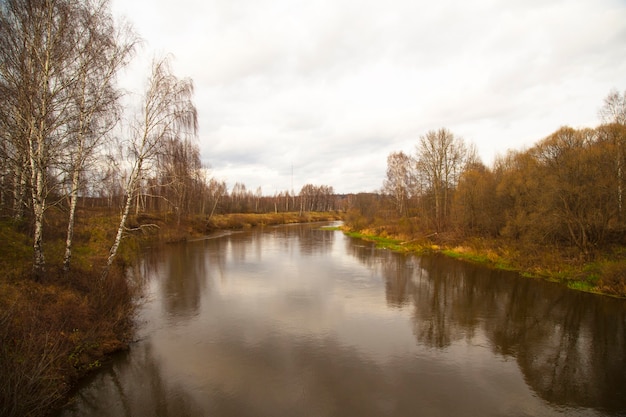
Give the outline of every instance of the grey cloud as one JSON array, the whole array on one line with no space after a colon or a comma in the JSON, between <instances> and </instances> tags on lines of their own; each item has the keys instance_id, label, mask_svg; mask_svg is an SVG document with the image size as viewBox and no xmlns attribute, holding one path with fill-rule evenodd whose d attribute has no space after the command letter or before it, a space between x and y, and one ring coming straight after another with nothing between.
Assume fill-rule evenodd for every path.
<instances>
[{"instance_id":1,"label":"grey cloud","mask_svg":"<svg viewBox=\"0 0 626 417\"><path fill-rule=\"evenodd\" d=\"M432 2L401 0L378 1L312 0L303 3L289 0L182 0L176 3L157 1L148 3L113 1L127 11L152 48L174 52L176 73L194 78L200 118L200 145L204 159L213 167L213 174L231 182L243 182L250 187L284 188L291 181L290 168L294 164L296 189L307 182L324 183L344 192L377 189L382 185L387 154L394 150L413 151L413 144L426 131L444 126L474 142L486 159L504 147L529 144L563 124L593 123L603 96L612 88L624 88L626 81L626 3L610 0L553 1L531 0L454 2L450 0Z\"/></svg>"}]
</instances>

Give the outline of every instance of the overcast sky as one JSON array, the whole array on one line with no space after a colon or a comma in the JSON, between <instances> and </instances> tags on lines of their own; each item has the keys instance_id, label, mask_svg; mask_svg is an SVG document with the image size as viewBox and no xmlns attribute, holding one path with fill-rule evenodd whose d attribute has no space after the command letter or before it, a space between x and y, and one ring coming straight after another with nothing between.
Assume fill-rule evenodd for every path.
<instances>
[{"instance_id":1,"label":"overcast sky","mask_svg":"<svg viewBox=\"0 0 626 417\"><path fill-rule=\"evenodd\" d=\"M597 111L611 89L626 91L626 0L435 0L428 2L417 0L112 0L114 14L126 17L145 42L131 70L147 76L151 57L172 53L176 76L193 78L200 121L199 142L203 162L210 166L212 175L232 186L238 181L254 192L258 186L267 195L293 188L297 194L304 184L330 185L339 193L379 190L384 179L388 154L394 151L413 153L420 136L430 130L445 127L476 146L484 163L491 165L496 155L530 146L562 126L597 127ZM127 76L134 90L141 92L141 78Z\"/></svg>"}]
</instances>

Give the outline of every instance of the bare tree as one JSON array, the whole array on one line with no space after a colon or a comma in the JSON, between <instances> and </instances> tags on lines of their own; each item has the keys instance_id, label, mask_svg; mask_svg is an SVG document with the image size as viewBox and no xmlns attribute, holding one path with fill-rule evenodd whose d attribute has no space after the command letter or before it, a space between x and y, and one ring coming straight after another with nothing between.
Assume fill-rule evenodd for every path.
<instances>
[{"instance_id":1,"label":"bare tree","mask_svg":"<svg viewBox=\"0 0 626 417\"><path fill-rule=\"evenodd\" d=\"M213 178L209 181L208 190L209 204L211 208L207 221L211 219L215 212L221 199L227 195L227 187L225 181L218 181Z\"/></svg>"},{"instance_id":2,"label":"bare tree","mask_svg":"<svg viewBox=\"0 0 626 417\"><path fill-rule=\"evenodd\" d=\"M324 185L318 186L311 184L305 184L302 188L299 194L300 202L300 214L306 211L328 211L334 209L334 191L333 187Z\"/></svg>"},{"instance_id":3,"label":"bare tree","mask_svg":"<svg viewBox=\"0 0 626 417\"><path fill-rule=\"evenodd\" d=\"M172 209L176 214L178 223L182 217L180 216L189 214L192 209L193 190L200 184L199 172L203 170L202 164L200 158L200 152L197 145L186 139L173 138L164 142L164 152L161 152L158 158L156 181L160 190L156 197L167 202L167 206Z\"/></svg>"},{"instance_id":4,"label":"bare tree","mask_svg":"<svg viewBox=\"0 0 626 417\"><path fill-rule=\"evenodd\" d=\"M402 152L392 152L387 159L387 169L386 178L383 184L383 191L387 194L391 196L396 207L397 212L401 216L406 216L408 213L408 202L414 191L415 186L414 161L410 156Z\"/></svg>"},{"instance_id":5,"label":"bare tree","mask_svg":"<svg viewBox=\"0 0 626 417\"><path fill-rule=\"evenodd\" d=\"M230 194L230 206L229 210L232 212L241 212L239 213L247 212L249 208L249 201L250 193L247 189L245 184L238 182L236 182L233 187Z\"/></svg>"},{"instance_id":6,"label":"bare tree","mask_svg":"<svg viewBox=\"0 0 626 417\"><path fill-rule=\"evenodd\" d=\"M19 37L16 32L21 20L16 15L10 3L0 2L0 127L0 145L3 175L12 177L13 181L7 181L4 190L7 196L5 203L6 206L12 205L13 215L16 219L21 219L23 215L23 204L25 200L25 187L19 188L26 181L27 169L24 119L20 115L21 111L20 106L26 96L20 93L25 76L22 63L26 48L19 41Z\"/></svg>"},{"instance_id":7,"label":"bare tree","mask_svg":"<svg viewBox=\"0 0 626 417\"><path fill-rule=\"evenodd\" d=\"M68 174L71 178L68 192L69 204L69 213L63 269L68 272L70 266L76 209L84 169L107 134L117 123L119 113L117 103L122 91L114 86L115 77L120 69L127 64L136 43L136 38L128 27L116 28L108 8L108 0L93 3L87 2L86 7L77 17L85 34L78 44L80 51L74 68L68 69L76 73L75 86L70 103L73 115L69 129L69 136L66 147L67 153Z\"/></svg>"},{"instance_id":8,"label":"bare tree","mask_svg":"<svg viewBox=\"0 0 626 417\"><path fill-rule=\"evenodd\" d=\"M612 90L605 99L603 105L599 111L599 115L602 122L605 126L614 125L613 132L621 132L626 126L626 90L622 95L616 90ZM616 184L618 197L618 211L620 218L623 218L623 200L624 178L623 172L626 161L626 136L622 134L611 134L614 144L616 148L615 159L617 178ZM610 130L605 127L605 131Z\"/></svg>"},{"instance_id":9,"label":"bare tree","mask_svg":"<svg viewBox=\"0 0 626 417\"><path fill-rule=\"evenodd\" d=\"M453 202L454 219L461 232L477 235L489 235L494 236L498 233L500 225L498 221L495 174L481 162L476 161L469 164L460 176Z\"/></svg>"},{"instance_id":10,"label":"bare tree","mask_svg":"<svg viewBox=\"0 0 626 417\"><path fill-rule=\"evenodd\" d=\"M2 77L6 97L14 97L5 107L4 111L14 118L14 125L10 132L14 140L14 148L24 152L20 159L27 161L30 172L33 211L35 220L34 229L34 263L33 270L35 277L40 277L44 270L45 261L42 244L43 234L43 218L46 205L46 177L49 166L51 142L56 139L53 127L62 116L54 111L64 83L59 81L59 63L64 63L67 59L62 35L68 25L67 20L52 4L38 3L29 8L21 0L2 2L2 21L0 25Z\"/></svg>"},{"instance_id":11,"label":"bare tree","mask_svg":"<svg viewBox=\"0 0 626 417\"><path fill-rule=\"evenodd\" d=\"M603 124L618 123L616 124L626 125L626 91L620 94L617 90L612 90L604 100L604 105L600 108L599 113L600 118Z\"/></svg>"},{"instance_id":12,"label":"bare tree","mask_svg":"<svg viewBox=\"0 0 626 417\"><path fill-rule=\"evenodd\" d=\"M125 187L125 200L116 236L110 251L106 267L103 273L105 278L116 256L126 229L126 225L132 203L137 193L144 172L162 150L163 145L168 140L180 140L190 135L196 135L198 126L197 113L193 100L193 82L189 79L180 79L172 74L168 58L153 61L152 71L143 100L142 109L134 123L132 124L127 156L130 163L129 173Z\"/></svg>"},{"instance_id":13,"label":"bare tree","mask_svg":"<svg viewBox=\"0 0 626 417\"><path fill-rule=\"evenodd\" d=\"M73 70L81 56L81 44L89 32L79 17L89 8L84 2L76 0L7 0L0 4L0 76L4 96L11 98L3 107L4 119L11 119L9 131L12 137L16 173L20 171L20 179L16 184L22 187L27 176L21 177L24 169L28 170L31 194L30 202L33 212L34 223L33 242L33 273L36 279L42 277L45 267L45 259L43 249L43 232L44 214L47 208L51 185L59 181L51 181L50 175L59 172L65 142L68 136L73 108L69 105L77 84L77 74ZM16 208L20 209L22 189L15 193Z\"/></svg>"},{"instance_id":14,"label":"bare tree","mask_svg":"<svg viewBox=\"0 0 626 417\"><path fill-rule=\"evenodd\" d=\"M467 153L467 149L463 140L455 136L447 128L442 128L436 131L432 130L421 137L417 149L416 165L418 173L424 178L433 195L434 203L434 224L437 231L442 231L450 206L451 194L465 165Z\"/></svg>"}]
</instances>

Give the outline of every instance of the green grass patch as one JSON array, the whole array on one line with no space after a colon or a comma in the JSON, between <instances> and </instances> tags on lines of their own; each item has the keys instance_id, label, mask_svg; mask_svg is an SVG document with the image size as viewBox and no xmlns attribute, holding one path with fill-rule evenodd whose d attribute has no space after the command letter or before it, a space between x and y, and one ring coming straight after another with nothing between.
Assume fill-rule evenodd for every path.
<instances>
[{"instance_id":1,"label":"green grass patch","mask_svg":"<svg viewBox=\"0 0 626 417\"><path fill-rule=\"evenodd\" d=\"M418 247L415 245L405 245L401 240L392 238L373 235L356 232L349 231L344 233L349 237L356 238L375 243L375 247L382 249L387 249L392 250L398 252L409 252L418 251Z\"/></svg>"},{"instance_id":2,"label":"green grass patch","mask_svg":"<svg viewBox=\"0 0 626 417\"><path fill-rule=\"evenodd\" d=\"M568 280L567 282L567 286L568 288L580 291L591 292L597 292L597 286L595 283L585 280Z\"/></svg>"},{"instance_id":3,"label":"green grass patch","mask_svg":"<svg viewBox=\"0 0 626 417\"><path fill-rule=\"evenodd\" d=\"M488 266L496 269L510 271L514 271L517 269L507 260L498 255L495 251L486 249L480 250L464 247L458 247L453 249L449 248L442 249L440 252L451 258Z\"/></svg>"},{"instance_id":4,"label":"green grass patch","mask_svg":"<svg viewBox=\"0 0 626 417\"><path fill-rule=\"evenodd\" d=\"M456 259L471 262L500 270L517 272L523 277L539 279L557 283L575 290L626 298L626 246L607 247L601 252L596 253L593 262L585 262L575 248L567 247L554 248L537 245L523 245L518 242L502 239L472 238L463 240L457 239L430 239L426 236L418 240L411 240L416 234L396 234L392 229L379 225L367 229L363 229L359 232L345 231L345 235L376 243L377 248L384 248L404 253L409 252L419 255L435 252ZM437 242L456 242L438 246Z\"/></svg>"},{"instance_id":5,"label":"green grass patch","mask_svg":"<svg viewBox=\"0 0 626 417\"><path fill-rule=\"evenodd\" d=\"M447 256L455 259L468 261L476 263L485 264L492 264L492 262L487 255L485 255L478 253L474 253L458 252L454 250L450 249L445 249L440 251Z\"/></svg>"}]
</instances>

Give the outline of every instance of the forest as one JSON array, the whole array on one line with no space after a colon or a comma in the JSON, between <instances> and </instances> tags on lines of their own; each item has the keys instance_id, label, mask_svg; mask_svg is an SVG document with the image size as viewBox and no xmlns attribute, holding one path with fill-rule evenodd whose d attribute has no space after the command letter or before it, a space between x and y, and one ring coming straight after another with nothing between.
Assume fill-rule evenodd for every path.
<instances>
[{"instance_id":1,"label":"forest","mask_svg":"<svg viewBox=\"0 0 626 417\"><path fill-rule=\"evenodd\" d=\"M228 212L331 211L335 209L333 187L306 184L297 195L292 189L267 198L260 188L251 193L244 184L236 183L229 193L225 182L210 178L210 170L202 164L197 140L198 116L193 100L193 81L173 75L169 57L155 58L140 99L136 103L124 104L125 92L116 84L119 73L128 65L141 40L130 26L117 25L112 18L107 1L64 1L42 2L10 1L3 4L1 35L0 93L2 97L0 128L0 212L3 218L25 224L33 240L33 277L42 280L46 270L45 240L44 229L49 211L60 211L66 214L66 245L61 262L65 271L70 271L74 238L74 227L78 207L97 208L122 214L111 248L107 266L113 262L131 215L144 212L168 214L177 221L190 216L208 216Z\"/></svg>"},{"instance_id":2,"label":"forest","mask_svg":"<svg viewBox=\"0 0 626 417\"><path fill-rule=\"evenodd\" d=\"M492 167L487 167L477 156L476 149L446 128L430 131L420 137L412 155L395 151L387 157L387 173L380 193L360 196L347 213L346 222L352 229L378 236L395 237L401 242L426 242L442 246L451 252L472 252L478 258L490 255L493 262L534 275L545 275L551 278L565 281L574 288L626 296L626 265L624 261L626 236L626 214L624 206L624 166L626 162L626 92L611 91L598 111L602 124L596 128L580 128L562 127L526 150L512 150L496 159Z\"/></svg>"}]
</instances>

